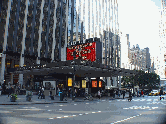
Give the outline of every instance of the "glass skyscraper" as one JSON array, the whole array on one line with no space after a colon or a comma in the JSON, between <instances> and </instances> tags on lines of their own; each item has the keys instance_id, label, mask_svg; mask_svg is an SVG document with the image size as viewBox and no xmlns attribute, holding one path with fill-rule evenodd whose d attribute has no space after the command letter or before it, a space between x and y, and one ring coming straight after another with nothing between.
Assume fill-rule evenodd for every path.
<instances>
[{"instance_id":1,"label":"glass skyscraper","mask_svg":"<svg viewBox=\"0 0 166 124\"><path fill-rule=\"evenodd\" d=\"M0 49L1 57L0 61L1 69L1 84L5 81L13 79L13 75L10 74L10 70L19 67L29 67L35 64L41 65L52 62L57 61L66 61L66 47L76 44L77 42L84 43L88 40L93 42L95 38L99 38L102 43L102 63L105 64L120 67L120 48L118 14L118 5L117 0L7 0L3 0L0 7L1 15L0 34ZM19 82L22 83L23 81L23 74L19 74Z\"/></svg>"}]
</instances>

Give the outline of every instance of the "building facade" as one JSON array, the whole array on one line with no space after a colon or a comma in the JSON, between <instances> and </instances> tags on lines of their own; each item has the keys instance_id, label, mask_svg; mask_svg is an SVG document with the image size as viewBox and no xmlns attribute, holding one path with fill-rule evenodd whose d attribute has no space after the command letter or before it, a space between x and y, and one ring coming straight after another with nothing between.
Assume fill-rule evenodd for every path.
<instances>
[{"instance_id":1,"label":"building facade","mask_svg":"<svg viewBox=\"0 0 166 124\"><path fill-rule=\"evenodd\" d=\"M129 55L130 51L129 53L130 48L129 35L130 34L125 34L121 33L121 37L120 35L121 41L120 39L121 43L121 67L127 69L131 69L130 66L130 62Z\"/></svg>"},{"instance_id":2,"label":"building facade","mask_svg":"<svg viewBox=\"0 0 166 124\"><path fill-rule=\"evenodd\" d=\"M157 67L158 71L158 76L159 74L161 78L166 78L166 64L165 60L166 48L166 41L165 43L166 39L166 0L161 0L161 7L160 12L161 18L159 22L159 36L160 40L159 45L159 50L160 54L158 55L158 59L159 59Z\"/></svg>"},{"instance_id":3,"label":"building facade","mask_svg":"<svg viewBox=\"0 0 166 124\"><path fill-rule=\"evenodd\" d=\"M0 83L8 83L9 81L13 84L19 82L20 84L24 84L24 75L22 74L16 75L12 73L15 68L22 67L29 68L33 65L43 66L47 63L58 61L66 61L66 48L77 43L85 43L87 40L92 41L96 38L99 38L102 43L102 64L115 66L116 67L120 67L120 46L119 28L118 17L118 5L117 0L52 0L4 0L1 4L1 16L0 33L4 35L0 35L0 54L1 76ZM115 76L113 85L117 85L119 80L117 76L116 78ZM112 82L112 77L108 80ZM108 85L112 85L109 82Z\"/></svg>"},{"instance_id":4,"label":"building facade","mask_svg":"<svg viewBox=\"0 0 166 124\"><path fill-rule=\"evenodd\" d=\"M151 69L152 71L151 66L152 66L151 64L151 60L150 56L149 49L148 47L143 49L140 49L138 43L137 45L132 47L131 49L130 47L129 54L129 58L130 68L131 70L135 69L136 70L140 70L150 72L152 72Z\"/></svg>"}]
</instances>

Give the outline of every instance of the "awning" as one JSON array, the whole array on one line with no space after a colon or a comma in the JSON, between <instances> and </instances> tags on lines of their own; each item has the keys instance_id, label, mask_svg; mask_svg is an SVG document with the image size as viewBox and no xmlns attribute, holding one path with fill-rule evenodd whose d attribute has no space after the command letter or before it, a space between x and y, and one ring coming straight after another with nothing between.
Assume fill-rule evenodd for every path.
<instances>
[{"instance_id":1,"label":"awning","mask_svg":"<svg viewBox=\"0 0 166 124\"><path fill-rule=\"evenodd\" d=\"M13 73L21 74L25 74L42 75L60 74L74 74L74 73L80 76L81 77L108 77L125 76L129 76L133 75L137 73L135 70L132 70L121 68L109 66L105 66L105 65L94 62L85 61L79 60L75 60L75 62L73 61L69 61L61 62L63 61L51 63L47 64L46 65L45 67L37 65L32 67L27 67L19 68Z\"/></svg>"}]
</instances>

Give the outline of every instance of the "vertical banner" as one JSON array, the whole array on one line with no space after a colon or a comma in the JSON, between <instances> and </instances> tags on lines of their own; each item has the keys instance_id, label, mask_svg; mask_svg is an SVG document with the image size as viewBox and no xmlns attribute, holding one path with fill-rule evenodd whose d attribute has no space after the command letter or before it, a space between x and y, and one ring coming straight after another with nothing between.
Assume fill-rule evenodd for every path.
<instances>
[{"instance_id":1,"label":"vertical banner","mask_svg":"<svg viewBox=\"0 0 166 124\"><path fill-rule=\"evenodd\" d=\"M102 87L102 81L99 81L99 87Z\"/></svg>"},{"instance_id":2,"label":"vertical banner","mask_svg":"<svg viewBox=\"0 0 166 124\"><path fill-rule=\"evenodd\" d=\"M72 86L72 78L68 78L68 86Z\"/></svg>"},{"instance_id":3,"label":"vertical banner","mask_svg":"<svg viewBox=\"0 0 166 124\"><path fill-rule=\"evenodd\" d=\"M82 80L82 88L86 88L86 80Z\"/></svg>"},{"instance_id":4,"label":"vertical banner","mask_svg":"<svg viewBox=\"0 0 166 124\"><path fill-rule=\"evenodd\" d=\"M92 87L97 87L97 81L92 81Z\"/></svg>"}]
</instances>

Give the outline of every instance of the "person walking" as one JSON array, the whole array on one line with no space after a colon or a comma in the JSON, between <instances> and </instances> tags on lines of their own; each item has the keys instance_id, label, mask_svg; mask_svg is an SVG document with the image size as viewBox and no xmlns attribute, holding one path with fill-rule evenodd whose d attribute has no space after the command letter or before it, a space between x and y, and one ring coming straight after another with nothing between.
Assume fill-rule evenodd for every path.
<instances>
[{"instance_id":1,"label":"person walking","mask_svg":"<svg viewBox=\"0 0 166 124\"><path fill-rule=\"evenodd\" d=\"M75 97L77 97L77 89L75 89Z\"/></svg>"},{"instance_id":2,"label":"person walking","mask_svg":"<svg viewBox=\"0 0 166 124\"><path fill-rule=\"evenodd\" d=\"M100 90L98 92L98 97L100 100L101 95Z\"/></svg>"},{"instance_id":3,"label":"person walking","mask_svg":"<svg viewBox=\"0 0 166 124\"><path fill-rule=\"evenodd\" d=\"M142 89L141 92L141 94L144 98L144 94Z\"/></svg>"},{"instance_id":4,"label":"person walking","mask_svg":"<svg viewBox=\"0 0 166 124\"><path fill-rule=\"evenodd\" d=\"M123 100L125 96L125 91L123 89L122 95L123 93Z\"/></svg>"},{"instance_id":5,"label":"person walking","mask_svg":"<svg viewBox=\"0 0 166 124\"><path fill-rule=\"evenodd\" d=\"M128 101L131 101L132 99L132 94L130 89L129 92L129 97Z\"/></svg>"},{"instance_id":6,"label":"person walking","mask_svg":"<svg viewBox=\"0 0 166 124\"><path fill-rule=\"evenodd\" d=\"M70 97L70 88L68 91L68 97Z\"/></svg>"}]
</instances>

